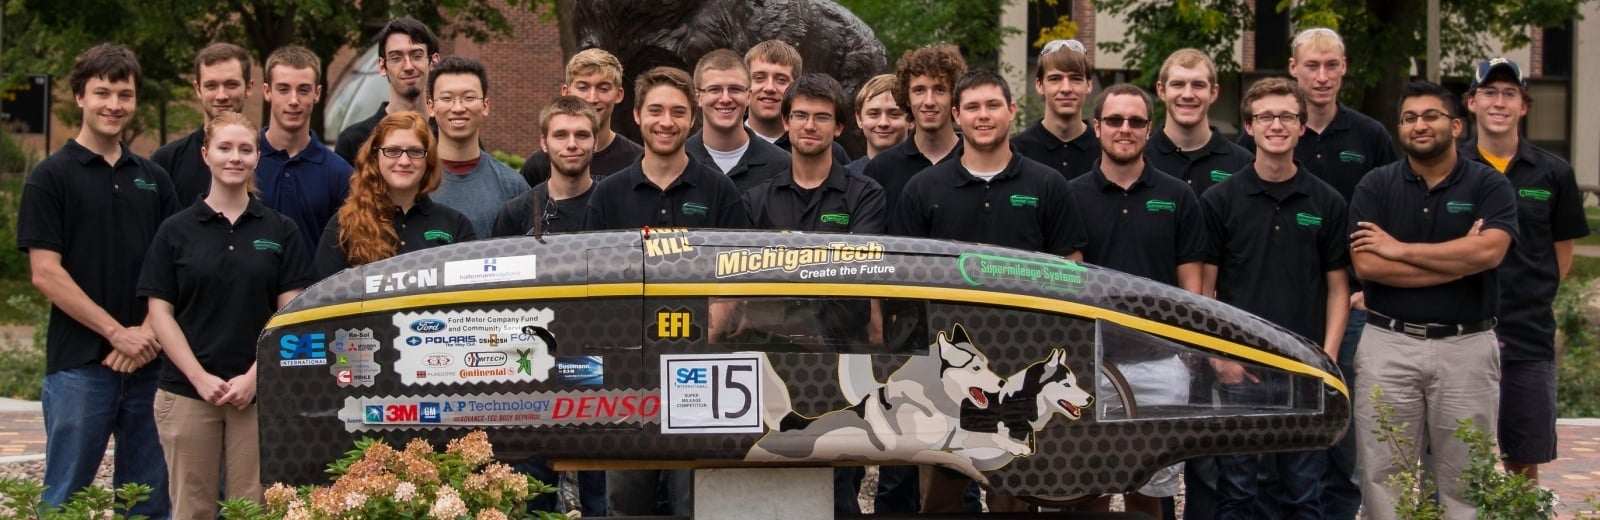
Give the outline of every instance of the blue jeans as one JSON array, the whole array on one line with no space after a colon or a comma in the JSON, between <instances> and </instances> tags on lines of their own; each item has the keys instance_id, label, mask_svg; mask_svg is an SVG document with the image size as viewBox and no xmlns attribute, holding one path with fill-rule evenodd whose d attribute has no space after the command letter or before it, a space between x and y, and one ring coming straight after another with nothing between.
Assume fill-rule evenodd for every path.
<instances>
[{"instance_id":1,"label":"blue jeans","mask_svg":"<svg viewBox=\"0 0 1600 520\"><path fill-rule=\"evenodd\" d=\"M1324 517L1328 520L1354 520L1362 501L1356 470L1356 438L1355 425L1353 419L1343 439L1336 445L1327 449L1327 468L1323 485L1323 505ZM1366 312L1352 308L1341 344L1337 362L1347 386L1353 392L1362 391L1354 386L1355 376L1354 360L1362 330L1366 322Z\"/></svg>"},{"instance_id":2,"label":"blue jeans","mask_svg":"<svg viewBox=\"0 0 1600 520\"><path fill-rule=\"evenodd\" d=\"M1308 451L1255 455L1233 455L1216 457L1220 477L1216 485L1216 518L1222 520L1268 518L1272 519L1319 520L1323 517L1322 493L1327 464L1326 449ZM1223 402L1244 405L1270 403L1275 395L1284 395L1287 379L1282 373L1257 374L1261 382L1223 385L1218 389Z\"/></svg>"},{"instance_id":3,"label":"blue jeans","mask_svg":"<svg viewBox=\"0 0 1600 520\"><path fill-rule=\"evenodd\" d=\"M52 507L66 502L72 494L92 483L106 452L108 438L115 438L113 487L129 483L141 483L151 487L151 496L131 509L131 515L144 515L153 520L164 520L171 514L167 482L167 468L154 419L154 396L159 375L159 363L152 362L131 374L122 374L98 364L54 372L45 377L42 394L42 405L46 434L46 469L44 483L47 487L42 497L44 507Z\"/></svg>"}]
</instances>

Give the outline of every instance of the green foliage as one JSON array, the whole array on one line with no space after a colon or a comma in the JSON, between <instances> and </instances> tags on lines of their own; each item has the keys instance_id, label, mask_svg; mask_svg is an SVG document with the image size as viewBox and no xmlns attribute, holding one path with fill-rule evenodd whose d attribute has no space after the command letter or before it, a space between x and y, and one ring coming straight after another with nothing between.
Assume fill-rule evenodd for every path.
<instances>
[{"instance_id":1,"label":"green foliage","mask_svg":"<svg viewBox=\"0 0 1600 520\"><path fill-rule=\"evenodd\" d=\"M527 158L523 156L512 154L500 150L496 150L491 153L496 159L510 167L514 170L520 171Z\"/></svg>"},{"instance_id":2,"label":"green foliage","mask_svg":"<svg viewBox=\"0 0 1600 520\"><path fill-rule=\"evenodd\" d=\"M960 46L969 67L996 68L998 61L996 57L1005 36L1018 33L1019 29L1000 26L999 18L1006 5L1017 0L839 0L840 3L873 29L886 48L888 65L892 68L905 51L945 41Z\"/></svg>"},{"instance_id":3,"label":"green foliage","mask_svg":"<svg viewBox=\"0 0 1600 520\"><path fill-rule=\"evenodd\" d=\"M8 367L0 373L0 397L30 400L39 400L46 368L45 339L49 317L49 305L29 286L26 291L6 292L10 295L0 304L0 308L15 310L17 315L26 317L19 322L35 326L32 338L0 337L0 367ZM7 281L4 285L19 284L14 281Z\"/></svg>"},{"instance_id":4,"label":"green foliage","mask_svg":"<svg viewBox=\"0 0 1600 520\"><path fill-rule=\"evenodd\" d=\"M1600 282L1596 282L1594 276L1600 273L1589 273L1591 277L1578 277L1577 266L1589 265L1600 272L1600 259L1576 257L1574 270L1558 288L1553 307L1559 340L1564 347L1564 354L1557 362L1558 400L1558 413L1560 417L1600 417L1600 341L1595 332L1598 325L1591 318L1592 309L1586 303L1600 291ZM1579 265L1580 260L1588 261Z\"/></svg>"},{"instance_id":5,"label":"green foliage","mask_svg":"<svg viewBox=\"0 0 1600 520\"><path fill-rule=\"evenodd\" d=\"M152 490L147 484L127 483L113 492L98 486L91 485L73 494L67 502L51 509L39 511L41 496L46 487L37 481L5 477L0 479L0 520L77 520L81 519L142 520L145 516L127 514L133 506L148 499Z\"/></svg>"},{"instance_id":6,"label":"green foliage","mask_svg":"<svg viewBox=\"0 0 1600 520\"><path fill-rule=\"evenodd\" d=\"M1406 430L1408 423L1394 424L1394 408L1383 401L1384 393L1378 385L1373 385L1370 396L1375 407L1377 428L1371 432L1381 442L1389 445L1392 460L1399 467L1399 471L1389 477L1387 485L1399 491L1394 507L1397 517L1415 520L1442 520L1443 508L1432 499L1437 490L1432 475L1425 471L1420 462L1416 439L1408 436Z\"/></svg>"},{"instance_id":7,"label":"green foliage","mask_svg":"<svg viewBox=\"0 0 1600 520\"><path fill-rule=\"evenodd\" d=\"M1123 40L1101 42L1100 47L1124 54L1126 66L1141 73L1134 83L1150 89L1156 83L1162 63L1173 51L1188 47L1196 48L1211 56L1218 66L1219 76L1235 73L1238 69L1233 49L1235 41L1244 30L1253 27L1252 11L1247 3L1240 0L1105 0L1096 3L1096 9L1124 17L1128 28Z\"/></svg>"},{"instance_id":8,"label":"green foliage","mask_svg":"<svg viewBox=\"0 0 1600 520\"><path fill-rule=\"evenodd\" d=\"M10 131L0 128L0 174L24 174L30 171L35 164L40 160L37 153L30 149L24 147L12 136ZM8 182L5 188L9 190L10 186Z\"/></svg>"},{"instance_id":9,"label":"green foliage","mask_svg":"<svg viewBox=\"0 0 1600 520\"><path fill-rule=\"evenodd\" d=\"M8 175L0 174L0 280L22 280L28 277L27 255L16 248L17 219L20 209L21 196L25 180L25 174L17 173Z\"/></svg>"},{"instance_id":10,"label":"green foliage","mask_svg":"<svg viewBox=\"0 0 1600 520\"><path fill-rule=\"evenodd\" d=\"M1469 445L1469 464L1462 477L1468 485L1463 497L1476 508L1479 518L1485 520L1525 520L1554 518L1556 497L1552 491L1541 487L1521 474L1513 474L1501 470L1497 464L1498 453L1491 435L1474 427L1471 419L1463 419L1453 437Z\"/></svg>"}]
</instances>

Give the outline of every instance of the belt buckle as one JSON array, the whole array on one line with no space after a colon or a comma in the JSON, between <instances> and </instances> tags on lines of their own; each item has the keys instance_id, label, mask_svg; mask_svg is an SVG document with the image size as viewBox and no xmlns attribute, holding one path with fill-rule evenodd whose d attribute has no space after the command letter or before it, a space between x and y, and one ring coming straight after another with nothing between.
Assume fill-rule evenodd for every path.
<instances>
[{"instance_id":1,"label":"belt buckle","mask_svg":"<svg viewBox=\"0 0 1600 520\"><path fill-rule=\"evenodd\" d=\"M1427 327L1428 326L1401 322L1401 330L1398 331L1403 334L1418 339L1426 340L1428 337L1427 333L1428 331Z\"/></svg>"}]
</instances>

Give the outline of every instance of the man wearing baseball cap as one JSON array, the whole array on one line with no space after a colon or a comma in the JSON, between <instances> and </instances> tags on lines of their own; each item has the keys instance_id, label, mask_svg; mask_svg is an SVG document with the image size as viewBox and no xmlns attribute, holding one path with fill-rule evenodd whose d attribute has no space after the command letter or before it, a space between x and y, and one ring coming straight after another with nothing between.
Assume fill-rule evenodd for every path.
<instances>
[{"instance_id":1,"label":"man wearing baseball cap","mask_svg":"<svg viewBox=\"0 0 1600 520\"><path fill-rule=\"evenodd\" d=\"M1474 138L1461 145L1461 156L1491 166L1510 180L1516 190L1519 236L1498 269L1501 311L1496 333L1501 343L1501 376L1498 439L1508 472L1521 473L1537 483L1539 464L1553 461L1556 455L1556 397L1553 300L1559 283L1571 266L1573 240L1589 234L1572 166L1565 161L1522 138L1518 131L1532 101L1526 89L1527 83L1517 63L1499 56L1482 61L1477 67L1465 101L1474 121Z\"/></svg>"}]
</instances>

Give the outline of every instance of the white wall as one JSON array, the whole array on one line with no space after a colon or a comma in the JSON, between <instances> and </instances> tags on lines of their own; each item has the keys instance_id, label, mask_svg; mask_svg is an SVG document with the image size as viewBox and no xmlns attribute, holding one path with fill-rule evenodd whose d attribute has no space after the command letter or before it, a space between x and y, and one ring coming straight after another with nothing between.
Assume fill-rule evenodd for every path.
<instances>
[{"instance_id":1,"label":"white wall","mask_svg":"<svg viewBox=\"0 0 1600 520\"><path fill-rule=\"evenodd\" d=\"M1572 162L1579 184L1595 185L1600 184L1600 103L1594 103L1590 96L1600 90L1600 7L1593 3L1587 3L1581 8L1583 19L1577 22L1575 30L1574 79L1572 91L1578 98L1573 104L1574 112L1571 117L1572 139Z\"/></svg>"}]
</instances>

